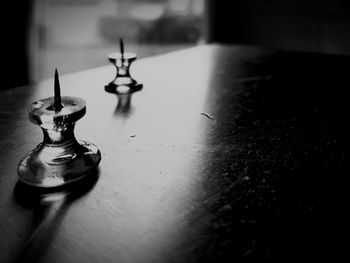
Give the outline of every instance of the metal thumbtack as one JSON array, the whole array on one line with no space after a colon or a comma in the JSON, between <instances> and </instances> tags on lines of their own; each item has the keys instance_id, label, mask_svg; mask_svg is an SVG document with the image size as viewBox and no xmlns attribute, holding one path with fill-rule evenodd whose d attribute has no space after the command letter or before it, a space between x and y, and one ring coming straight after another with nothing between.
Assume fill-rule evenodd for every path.
<instances>
[{"instance_id":1,"label":"metal thumbtack","mask_svg":"<svg viewBox=\"0 0 350 263\"><path fill-rule=\"evenodd\" d=\"M32 103L28 111L29 118L33 123L38 125L42 128L44 136L43 141L37 147L22 158L19 163L17 171L21 182L35 187L48 188L62 186L82 178L97 167L101 159L101 154L98 148L94 144L84 141L77 141L74 135L74 131L75 123L85 115L86 111L86 102L81 98L65 96L61 97L59 78L56 69L54 81L54 97L45 98Z\"/></svg>"},{"instance_id":2,"label":"metal thumbtack","mask_svg":"<svg viewBox=\"0 0 350 263\"><path fill-rule=\"evenodd\" d=\"M116 68L116 75L115 79L105 86L105 91L116 94L129 94L138 91L142 89L142 84L139 83L134 79L130 76L130 66L132 62L136 60L137 57L135 53L129 52L124 52L124 43L122 37L120 40L120 52L112 53L108 55L109 60Z\"/></svg>"}]
</instances>

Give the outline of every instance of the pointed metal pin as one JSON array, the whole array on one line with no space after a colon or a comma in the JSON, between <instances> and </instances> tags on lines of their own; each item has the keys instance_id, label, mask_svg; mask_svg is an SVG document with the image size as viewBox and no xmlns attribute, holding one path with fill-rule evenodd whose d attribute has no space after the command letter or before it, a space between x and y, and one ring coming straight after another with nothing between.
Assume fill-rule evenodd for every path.
<instances>
[{"instance_id":1,"label":"pointed metal pin","mask_svg":"<svg viewBox=\"0 0 350 263\"><path fill-rule=\"evenodd\" d=\"M120 44L120 48L121 58L124 59L124 45L123 38L120 38L120 42L119 40Z\"/></svg>"},{"instance_id":2,"label":"pointed metal pin","mask_svg":"<svg viewBox=\"0 0 350 263\"><path fill-rule=\"evenodd\" d=\"M58 73L56 67L55 71L54 84L54 103L53 107L55 111L55 112L59 112L63 107L62 103L61 102L60 86Z\"/></svg>"}]
</instances>

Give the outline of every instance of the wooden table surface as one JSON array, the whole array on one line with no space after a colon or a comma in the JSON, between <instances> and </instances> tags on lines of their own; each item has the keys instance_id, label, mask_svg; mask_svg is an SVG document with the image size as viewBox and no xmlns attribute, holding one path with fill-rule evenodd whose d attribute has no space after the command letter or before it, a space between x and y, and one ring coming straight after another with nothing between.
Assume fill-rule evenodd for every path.
<instances>
[{"instance_id":1,"label":"wooden table surface","mask_svg":"<svg viewBox=\"0 0 350 263\"><path fill-rule=\"evenodd\" d=\"M350 124L347 91L350 86L350 57L267 50L240 46L204 45L190 49L136 61L132 66L132 74L145 87L130 97L117 97L104 91L104 85L113 79L116 70L107 61L104 67L61 76L62 95L80 96L87 101L87 115L76 124L76 138L96 143L103 155L98 172L68 192L55 195L38 196L19 185L16 170L20 158L42 141L42 130L28 120L27 109L32 101L53 95L53 80L36 85L0 91L0 262L129 262L232 262L243 258L287 260L349 258L349 169Z\"/></svg>"}]
</instances>

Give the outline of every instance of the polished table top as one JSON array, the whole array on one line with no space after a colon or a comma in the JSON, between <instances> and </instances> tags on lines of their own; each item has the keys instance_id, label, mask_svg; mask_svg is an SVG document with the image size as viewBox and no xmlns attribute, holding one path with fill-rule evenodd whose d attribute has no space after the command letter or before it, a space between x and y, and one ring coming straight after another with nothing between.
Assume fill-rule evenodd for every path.
<instances>
[{"instance_id":1,"label":"polished table top","mask_svg":"<svg viewBox=\"0 0 350 263\"><path fill-rule=\"evenodd\" d=\"M287 260L337 258L349 257L347 251L349 243L349 141L350 137L347 90L350 85L350 57L267 50L240 46L204 45L190 49L137 61L132 67L132 74L145 87L130 97L117 97L104 91L104 86L115 77L115 68L110 65L104 67L61 76L62 95L83 97L87 104L87 115L76 124L75 137L95 143L102 152L102 160L97 173L66 195L39 197L19 184L16 173L17 165L20 159L42 141L42 130L28 120L27 109L32 101L53 95L53 80L38 85L0 91L0 262L223 262L246 258Z\"/></svg>"}]
</instances>

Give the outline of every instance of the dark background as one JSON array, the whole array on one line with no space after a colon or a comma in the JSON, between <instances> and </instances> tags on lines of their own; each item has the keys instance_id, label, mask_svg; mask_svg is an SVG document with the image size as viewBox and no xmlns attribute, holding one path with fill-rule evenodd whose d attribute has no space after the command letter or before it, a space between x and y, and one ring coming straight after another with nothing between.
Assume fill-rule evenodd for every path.
<instances>
[{"instance_id":1,"label":"dark background","mask_svg":"<svg viewBox=\"0 0 350 263\"><path fill-rule=\"evenodd\" d=\"M224 0L222 1L208 1L209 23L209 40L221 42L234 43L255 44L265 46L296 50L310 51L337 54L350 54L350 2L345 0L269 0L261 1L257 0L233 1Z\"/></svg>"},{"instance_id":2,"label":"dark background","mask_svg":"<svg viewBox=\"0 0 350 263\"><path fill-rule=\"evenodd\" d=\"M2 51L1 62L4 74L2 74L0 90L23 85L28 84L29 75L28 74L28 67L27 40L31 9L31 5L29 0L13 1L2 1L1 5L2 11L1 20L1 33Z\"/></svg>"}]
</instances>

